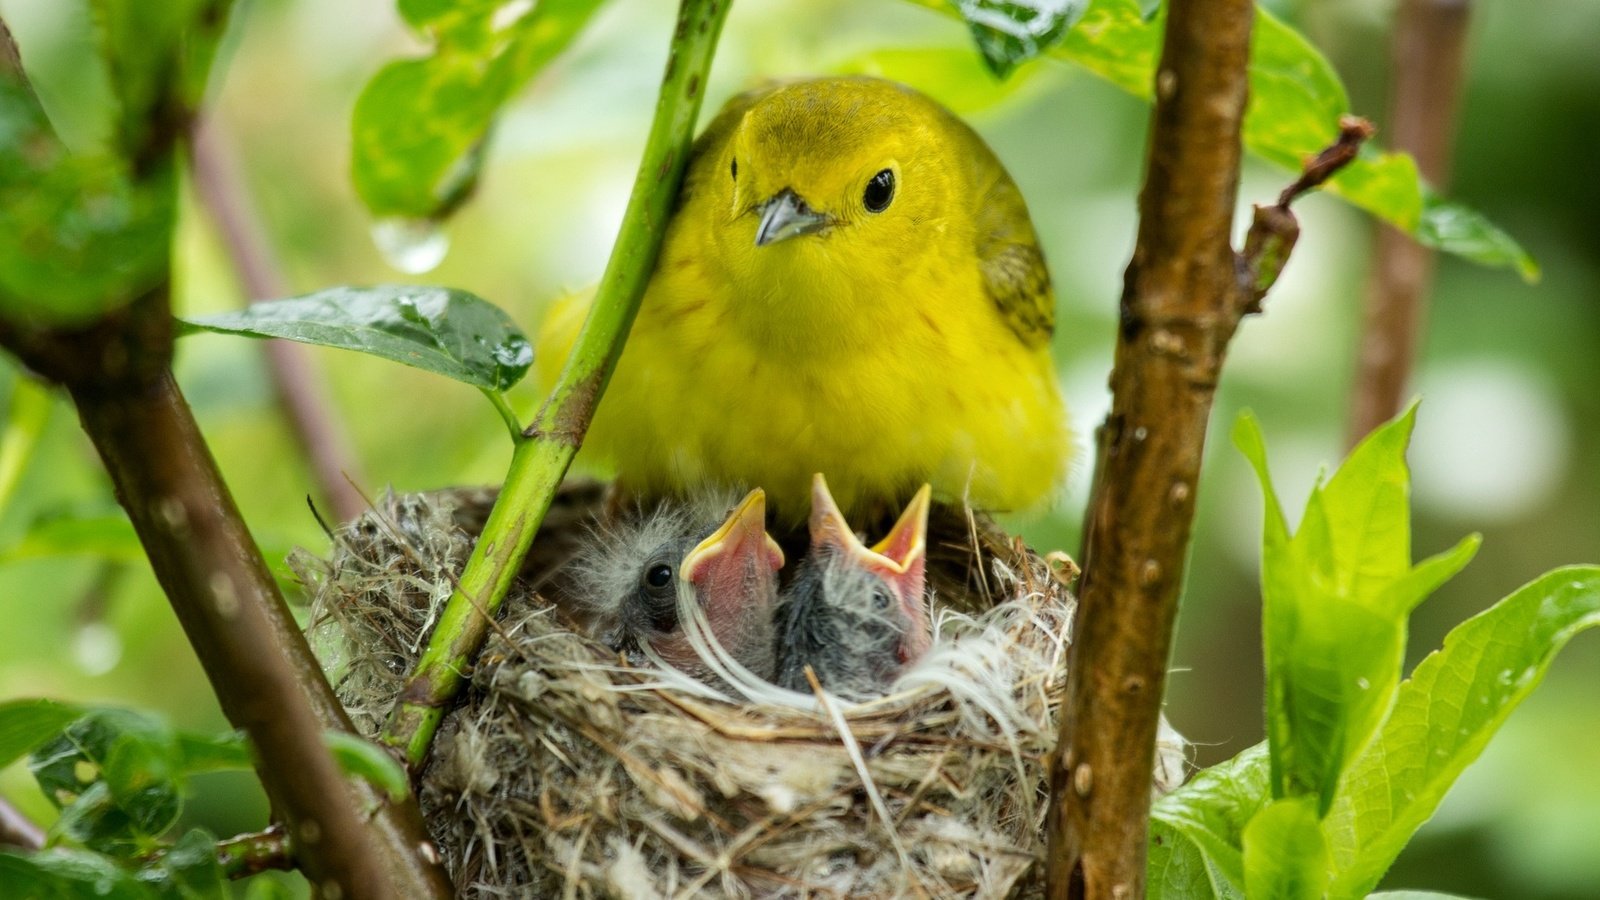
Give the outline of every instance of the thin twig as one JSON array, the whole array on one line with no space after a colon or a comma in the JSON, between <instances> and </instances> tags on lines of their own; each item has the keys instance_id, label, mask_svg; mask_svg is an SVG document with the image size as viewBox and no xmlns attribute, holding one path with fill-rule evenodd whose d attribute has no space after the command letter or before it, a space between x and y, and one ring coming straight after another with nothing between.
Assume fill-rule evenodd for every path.
<instances>
[{"instance_id":1,"label":"thin twig","mask_svg":"<svg viewBox=\"0 0 1600 900\"><path fill-rule=\"evenodd\" d=\"M274 825L262 831L240 834L233 837L217 841L215 845L216 859L223 876L235 881L271 870L292 870L296 865L290 840L283 826ZM170 853L170 848L162 848L139 856L140 862L145 865L157 864Z\"/></svg>"},{"instance_id":2,"label":"thin twig","mask_svg":"<svg viewBox=\"0 0 1600 900\"><path fill-rule=\"evenodd\" d=\"M333 405L316 372L315 364L307 348L291 341L271 340L262 343L272 383L284 418L307 461L321 493L341 521L351 521L367 509L366 503L351 482L364 483L350 440L332 411ZM223 140L209 120L198 120L191 129L191 165L197 197L212 219L249 302L288 296L289 286L236 165Z\"/></svg>"},{"instance_id":3,"label":"thin twig","mask_svg":"<svg viewBox=\"0 0 1600 900\"><path fill-rule=\"evenodd\" d=\"M37 850L44 846L46 835L41 828L2 797L0 797L0 846L13 846L28 850Z\"/></svg>"},{"instance_id":4,"label":"thin twig","mask_svg":"<svg viewBox=\"0 0 1600 900\"><path fill-rule=\"evenodd\" d=\"M1320 186L1356 158L1361 146L1375 134L1376 129L1368 120L1355 116L1344 116L1340 122L1340 133L1334 144L1326 148L1304 166L1302 174L1279 194L1277 207L1286 208L1303 194Z\"/></svg>"},{"instance_id":5,"label":"thin twig","mask_svg":"<svg viewBox=\"0 0 1600 900\"><path fill-rule=\"evenodd\" d=\"M1438 190L1447 186L1465 51L1470 4L1467 0L1402 0L1396 20L1393 51L1393 80L1389 127L1394 147L1412 154L1424 179ZM1352 446L1374 428L1397 414L1405 400L1426 312L1426 299L1432 287L1435 253L1394 227L1380 224L1376 240L1375 261L1364 311L1347 442Z\"/></svg>"},{"instance_id":6,"label":"thin twig","mask_svg":"<svg viewBox=\"0 0 1600 900\"><path fill-rule=\"evenodd\" d=\"M225 876L231 879L241 879L269 870L288 870L294 868L294 859L289 839L281 826L273 826L263 831L239 835L217 843L218 862Z\"/></svg>"},{"instance_id":7,"label":"thin twig","mask_svg":"<svg viewBox=\"0 0 1600 900\"><path fill-rule=\"evenodd\" d=\"M686 163L710 65L731 0L682 0L650 133L618 238L585 324L551 395L517 445L507 478L457 586L384 729L382 741L400 750L414 772L421 766L446 707L462 686L464 671L483 644L490 618L503 600L570 464L617 361L655 262Z\"/></svg>"}]
</instances>

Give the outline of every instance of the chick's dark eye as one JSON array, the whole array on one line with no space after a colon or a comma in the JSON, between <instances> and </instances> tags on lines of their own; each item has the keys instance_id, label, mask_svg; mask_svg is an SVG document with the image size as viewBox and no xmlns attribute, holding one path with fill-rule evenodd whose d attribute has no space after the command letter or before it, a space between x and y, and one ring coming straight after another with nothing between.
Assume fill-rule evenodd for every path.
<instances>
[{"instance_id":1,"label":"chick's dark eye","mask_svg":"<svg viewBox=\"0 0 1600 900\"><path fill-rule=\"evenodd\" d=\"M646 584L653 588L664 588L670 583L673 573L672 566L665 564L656 564L648 569L646 575Z\"/></svg>"},{"instance_id":2,"label":"chick's dark eye","mask_svg":"<svg viewBox=\"0 0 1600 900\"><path fill-rule=\"evenodd\" d=\"M895 190L895 180L894 173L888 168L877 173L868 183L864 191L863 200L865 208L871 213L879 213L887 209L893 198Z\"/></svg>"},{"instance_id":3,"label":"chick's dark eye","mask_svg":"<svg viewBox=\"0 0 1600 900\"><path fill-rule=\"evenodd\" d=\"M874 610L880 612L884 612L888 610L891 604L892 599L888 592L881 588L875 588L872 594L871 600Z\"/></svg>"}]
</instances>

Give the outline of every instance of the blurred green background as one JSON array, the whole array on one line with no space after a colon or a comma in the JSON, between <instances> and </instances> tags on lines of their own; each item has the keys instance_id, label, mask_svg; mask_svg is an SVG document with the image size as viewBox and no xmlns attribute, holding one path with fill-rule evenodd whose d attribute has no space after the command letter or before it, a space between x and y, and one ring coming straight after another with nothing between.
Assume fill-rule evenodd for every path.
<instances>
[{"instance_id":1,"label":"blurred green background","mask_svg":"<svg viewBox=\"0 0 1600 900\"><path fill-rule=\"evenodd\" d=\"M1592 160L1600 139L1600 4L1531 0L1475 6L1452 193L1518 236L1545 268L1541 284L1443 259L1415 390L1424 398L1414 449L1417 556L1427 556L1475 529L1486 536L1479 558L1413 617L1412 662L1437 646L1448 628L1558 564L1600 561L1600 185ZM510 110L494 138L483 188L447 228L451 251L436 271L411 277L387 266L347 177L350 108L363 84L387 58L420 50L385 0L245 2L222 56L213 110L294 289L405 280L464 287L500 304L530 331L553 296L597 279L627 196L671 29L672 5L661 0L613 0L578 41ZM1018 523L1040 548L1077 549L1093 427L1104 414L1121 272L1132 248L1147 108L1113 88L1052 60L1028 64L1003 86L985 74L960 23L892 0L742 0L732 11L710 85L710 105L763 76L866 71L906 80L954 106L989 138L1026 193L1059 289L1058 363L1083 452L1070 488L1048 512ZM1341 456L1358 315L1371 256L1372 222L1329 197L1313 196L1300 205L1305 234L1264 315L1247 321L1234 343L1217 410L1167 709L1206 766L1262 739L1257 561L1261 499L1244 462L1222 438L1241 407L1261 415L1285 503L1296 508L1320 466ZM224 724L193 656L136 548L113 524L90 554L59 555L38 534L77 520L119 516L105 479L68 406L58 400L12 504L0 511L0 698L39 695L155 708L184 726L215 730ZM1570 647L1394 868L1387 887L1426 887L1493 899L1600 897L1600 641L1588 636ZM499 480L510 453L496 414L467 387L381 361L319 349L313 357L356 444L367 493ZM326 544L305 503L314 488L275 407L258 345L217 335L183 341L177 373L249 523L269 554ZM0 0L48 108L74 147L102 140L109 93L92 55L83 0ZM1324 48L1348 83L1355 111L1384 121L1392 1L1287 0L1269 4ZM241 302L233 272L208 218L188 198L175 257L180 312L223 310ZM245 776L213 776L193 800L190 817L220 834L261 826L265 804ZM0 773L0 793L42 818L49 808L20 765ZM1283 171L1248 164L1241 201L1267 201L1287 181ZM0 410L8 406L17 373L0 358ZM522 387L512 397L525 412L540 400Z\"/></svg>"}]
</instances>

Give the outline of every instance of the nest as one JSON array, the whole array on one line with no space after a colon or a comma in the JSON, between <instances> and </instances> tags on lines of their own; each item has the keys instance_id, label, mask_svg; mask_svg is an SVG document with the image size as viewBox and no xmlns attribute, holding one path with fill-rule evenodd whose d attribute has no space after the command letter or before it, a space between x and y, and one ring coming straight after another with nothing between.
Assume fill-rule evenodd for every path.
<instances>
[{"instance_id":1,"label":"nest","mask_svg":"<svg viewBox=\"0 0 1600 900\"><path fill-rule=\"evenodd\" d=\"M970 512L939 509L932 527L930 578L939 608L935 646L885 697L854 704L821 694L790 705L735 700L673 671L626 667L608 648L569 629L540 593L601 506L599 488L579 485L560 496L455 709L444 720L418 791L424 815L463 897L1030 897L1040 895L1049 756L1054 746L1073 599L1056 567ZM314 599L309 635L359 731L377 734L462 567L493 495L482 490L387 496L371 512L338 530L331 559L299 552L290 560ZM1165 727L1156 773L1158 790L1177 785L1184 771L1182 739Z\"/></svg>"}]
</instances>

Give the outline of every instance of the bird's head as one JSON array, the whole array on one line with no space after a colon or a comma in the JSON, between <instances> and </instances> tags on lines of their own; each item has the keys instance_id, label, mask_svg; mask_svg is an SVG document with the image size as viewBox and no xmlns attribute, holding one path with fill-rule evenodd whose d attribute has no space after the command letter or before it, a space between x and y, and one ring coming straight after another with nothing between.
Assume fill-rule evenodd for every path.
<instances>
[{"instance_id":1,"label":"bird's head","mask_svg":"<svg viewBox=\"0 0 1600 900\"><path fill-rule=\"evenodd\" d=\"M714 232L731 269L772 284L787 280L823 286L895 277L907 260L924 251L947 226L956 197L958 165L947 164L948 143L938 132L947 115L925 97L895 83L871 78L832 78L795 82L772 91L753 103L738 122L720 160L706 162L720 167L722 205L713 214L727 219Z\"/></svg>"},{"instance_id":2,"label":"bird's head","mask_svg":"<svg viewBox=\"0 0 1600 900\"><path fill-rule=\"evenodd\" d=\"M698 604L719 643L739 661L757 672L770 663L770 620L777 593L777 573L785 561L782 552L765 531L765 494L759 489L751 491L729 514L727 506L714 501L691 504L670 503L639 520L597 535L596 548L577 561L579 587L591 595L597 637L613 648L643 659L638 649L647 642L665 662L699 677L705 669L684 630L679 603Z\"/></svg>"},{"instance_id":3,"label":"bird's head","mask_svg":"<svg viewBox=\"0 0 1600 900\"><path fill-rule=\"evenodd\" d=\"M766 506L764 492L758 488L751 491L714 532L699 542L684 555L676 573L681 586L690 589L706 612L715 630L719 622L733 622L752 615L770 616L770 604L776 594L777 574L784 564L784 556L778 545L765 531Z\"/></svg>"},{"instance_id":4,"label":"bird's head","mask_svg":"<svg viewBox=\"0 0 1600 900\"><path fill-rule=\"evenodd\" d=\"M903 629L898 651L900 664L913 662L927 650L931 642L925 605L926 540L931 488L926 484L917 492L886 537L869 548L855 535L830 493L821 473L814 477L810 529L812 554L830 560L829 567L864 587L874 614L895 622ZM854 573L867 575L864 580Z\"/></svg>"}]
</instances>

